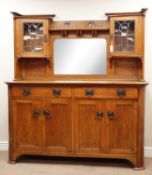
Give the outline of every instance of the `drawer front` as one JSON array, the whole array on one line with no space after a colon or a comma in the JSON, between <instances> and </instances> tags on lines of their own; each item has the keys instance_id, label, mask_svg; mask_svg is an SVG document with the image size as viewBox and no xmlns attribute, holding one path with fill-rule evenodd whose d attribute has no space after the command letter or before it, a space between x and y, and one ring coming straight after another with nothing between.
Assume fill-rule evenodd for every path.
<instances>
[{"instance_id":1,"label":"drawer front","mask_svg":"<svg viewBox=\"0 0 152 175\"><path fill-rule=\"evenodd\" d=\"M134 99L138 97L138 92L137 88L75 88L74 91L74 96L77 98L123 98Z\"/></svg>"},{"instance_id":2,"label":"drawer front","mask_svg":"<svg viewBox=\"0 0 152 175\"><path fill-rule=\"evenodd\" d=\"M17 97L27 97L25 98L32 97L71 97L71 88L57 87L29 87L27 86L25 87L16 86L12 88L12 96Z\"/></svg>"}]
</instances>

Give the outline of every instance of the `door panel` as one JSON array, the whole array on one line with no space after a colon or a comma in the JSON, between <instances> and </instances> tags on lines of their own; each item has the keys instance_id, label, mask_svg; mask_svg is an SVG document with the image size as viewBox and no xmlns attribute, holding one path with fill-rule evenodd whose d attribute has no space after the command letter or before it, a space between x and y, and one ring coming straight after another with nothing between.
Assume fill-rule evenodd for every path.
<instances>
[{"instance_id":1,"label":"door panel","mask_svg":"<svg viewBox=\"0 0 152 175\"><path fill-rule=\"evenodd\" d=\"M15 143L15 147L19 150L23 150L34 151L40 151L41 149L42 128L41 125L41 113L40 108L41 110L41 104L39 100L26 100L18 99L13 101L13 125L15 138L14 136Z\"/></svg>"},{"instance_id":2,"label":"door panel","mask_svg":"<svg viewBox=\"0 0 152 175\"><path fill-rule=\"evenodd\" d=\"M44 110L48 111L49 112L49 116L48 116L44 114L45 119L44 134L44 147L45 151L54 153L55 152L61 152L65 153L67 152L71 152L72 148L72 126L71 109L70 100L66 99L53 99L49 100L46 100L44 106Z\"/></svg>"},{"instance_id":3,"label":"door panel","mask_svg":"<svg viewBox=\"0 0 152 175\"><path fill-rule=\"evenodd\" d=\"M17 19L16 22L16 26L17 26L15 31L16 33L16 41L17 53L16 51L17 57L31 57L29 58L36 57L47 57L48 55L48 49L47 51L48 43L48 38L47 40L48 34L48 24L49 26L48 20L42 19Z\"/></svg>"},{"instance_id":4,"label":"door panel","mask_svg":"<svg viewBox=\"0 0 152 175\"><path fill-rule=\"evenodd\" d=\"M108 111L111 112L113 112L113 115L109 115L111 114L109 113L107 120L109 126L108 130L109 136L109 149L111 153L134 153L136 152L136 148L137 128L137 103L134 101L127 101L120 100L122 101L110 101L108 104Z\"/></svg>"},{"instance_id":5,"label":"door panel","mask_svg":"<svg viewBox=\"0 0 152 175\"><path fill-rule=\"evenodd\" d=\"M139 18L137 17L113 17L115 18L111 18L110 26L111 30L111 47L112 45L111 51L111 55L113 55L118 54L123 56L124 55L131 55L140 54L140 50L138 49L140 44L141 43L137 40L140 40L138 27L139 22Z\"/></svg>"},{"instance_id":6,"label":"door panel","mask_svg":"<svg viewBox=\"0 0 152 175\"><path fill-rule=\"evenodd\" d=\"M102 104L97 103L95 100L78 100L76 103L76 112L75 110L76 116L76 127L75 129L76 137L75 141L76 145L76 151L82 153L89 153L87 154L99 153L101 152L104 146L103 140L102 140L104 133L104 109L105 111L104 103ZM97 112L99 112L99 116L97 116ZM102 116L101 113L101 112L103 112Z\"/></svg>"}]
</instances>

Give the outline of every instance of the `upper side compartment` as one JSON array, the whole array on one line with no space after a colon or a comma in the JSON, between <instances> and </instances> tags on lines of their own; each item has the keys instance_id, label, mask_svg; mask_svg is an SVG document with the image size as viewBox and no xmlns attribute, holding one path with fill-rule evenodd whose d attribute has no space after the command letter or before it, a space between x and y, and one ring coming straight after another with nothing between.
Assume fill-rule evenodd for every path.
<instances>
[{"instance_id":1,"label":"upper side compartment","mask_svg":"<svg viewBox=\"0 0 152 175\"><path fill-rule=\"evenodd\" d=\"M124 57L137 58L142 59L144 54L144 49L143 45L144 37L144 17L147 10L148 9L141 9L141 11L139 12L132 12L120 13L122 12L116 13L106 13L107 17L108 16L110 23L110 53L111 57Z\"/></svg>"},{"instance_id":2,"label":"upper side compartment","mask_svg":"<svg viewBox=\"0 0 152 175\"><path fill-rule=\"evenodd\" d=\"M49 50L49 25L55 15L22 15L18 13L14 12L11 13L14 15L14 23L15 45L15 55L17 59L24 58L48 58L50 57Z\"/></svg>"}]
</instances>

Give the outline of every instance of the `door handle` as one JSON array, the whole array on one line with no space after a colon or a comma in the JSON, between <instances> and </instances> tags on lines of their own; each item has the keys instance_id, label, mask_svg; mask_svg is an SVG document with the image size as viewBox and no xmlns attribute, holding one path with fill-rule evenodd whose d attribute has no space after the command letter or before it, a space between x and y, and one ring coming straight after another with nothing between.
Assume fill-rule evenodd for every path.
<instances>
[{"instance_id":1,"label":"door handle","mask_svg":"<svg viewBox=\"0 0 152 175\"><path fill-rule=\"evenodd\" d=\"M126 96L126 90L124 89L118 89L117 92L117 96L122 97Z\"/></svg>"},{"instance_id":2,"label":"door handle","mask_svg":"<svg viewBox=\"0 0 152 175\"><path fill-rule=\"evenodd\" d=\"M96 112L96 115L97 119L101 119L104 115L104 113L102 112Z\"/></svg>"},{"instance_id":3,"label":"door handle","mask_svg":"<svg viewBox=\"0 0 152 175\"><path fill-rule=\"evenodd\" d=\"M53 95L58 96L62 95L61 94L61 90L59 89L53 89L52 91Z\"/></svg>"},{"instance_id":4,"label":"door handle","mask_svg":"<svg viewBox=\"0 0 152 175\"><path fill-rule=\"evenodd\" d=\"M31 93L31 89L29 88L24 88L23 91L23 95L26 96L30 95Z\"/></svg>"},{"instance_id":5,"label":"door handle","mask_svg":"<svg viewBox=\"0 0 152 175\"><path fill-rule=\"evenodd\" d=\"M109 119L114 119L115 115L115 113L111 111L110 111L106 114L108 114Z\"/></svg>"},{"instance_id":6,"label":"door handle","mask_svg":"<svg viewBox=\"0 0 152 175\"><path fill-rule=\"evenodd\" d=\"M94 95L94 91L91 89L87 89L86 92L86 96L93 96Z\"/></svg>"},{"instance_id":7,"label":"door handle","mask_svg":"<svg viewBox=\"0 0 152 175\"><path fill-rule=\"evenodd\" d=\"M33 116L37 118L40 116L41 112L40 110L36 109L33 111Z\"/></svg>"},{"instance_id":8,"label":"door handle","mask_svg":"<svg viewBox=\"0 0 152 175\"><path fill-rule=\"evenodd\" d=\"M47 118L51 117L51 112L50 111L46 109L46 110L43 111L44 116Z\"/></svg>"}]
</instances>

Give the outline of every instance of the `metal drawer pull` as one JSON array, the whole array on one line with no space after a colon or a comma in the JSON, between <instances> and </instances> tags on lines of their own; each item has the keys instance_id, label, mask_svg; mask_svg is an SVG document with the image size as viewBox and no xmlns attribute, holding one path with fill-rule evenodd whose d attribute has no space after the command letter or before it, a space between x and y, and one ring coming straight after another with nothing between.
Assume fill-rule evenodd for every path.
<instances>
[{"instance_id":1,"label":"metal drawer pull","mask_svg":"<svg viewBox=\"0 0 152 175\"><path fill-rule=\"evenodd\" d=\"M46 118L49 118L51 115L50 111L48 110L44 110L43 113Z\"/></svg>"},{"instance_id":2,"label":"metal drawer pull","mask_svg":"<svg viewBox=\"0 0 152 175\"><path fill-rule=\"evenodd\" d=\"M108 114L109 119L114 119L115 115L115 113L111 111L109 111Z\"/></svg>"},{"instance_id":3,"label":"metal drawer pull","mask_svg":"<svg viewBox=\"0 0 152 175\"><path fill-rule=\"evenodd\" d=\"M94 91L91 89L87 89L86 91L86 95L89 96L93 96L94 95Z\"/></svg>"},{"instance_id":4,"label":"metal drawer pull","mask_svg":"<svg viewBox=\"0 0 152 175\"><path fill-rule=\"evenodd\" d=\"M54 89L52 90L53 94L53 95L57 96L61 95L61 90L59 89Z\"/></svg>"},{"instance_id":5,"label":"metal drawer pull","mask_svg":"<svg viewBox=\"0 0 152 175\"><path fill-rule=\"evenodd\" d=\"M23 95L26 96L30 95L31 93L31 89L27 88L23 89Z\"/></svg>"},{"instance_id":6,"label":"metal drawer pull","mask_svg":"<svg viewBox=\"0 0 152 175\"><path fill-rule=\"evenodd\" d=\"M117 96L122 97L126 96L126 90L124 89L120 89L118 90L117 91Z\"/></svg>"},{"instance_id":7,"label":"metal drawer pull","mask_svg":"<svg viewBox=\"0 0 152 175\"><path fill-rule=\"evenodd\" d=\"M101 119L104 115L104 113L102 112L96 112L96 115L97 119Z\"/></svg>"},{"instance_id":8,"label":"metal drawer pull","mask_svg":"<svg viewBox=\"0 0 152 175\"><path fill-rule=\"evenodd\" d=\"M33 111L33 116L37 118L38 117L40 116L41 112L41 111L36 109L36 110Z\"/></svg>"}]
</instances>

